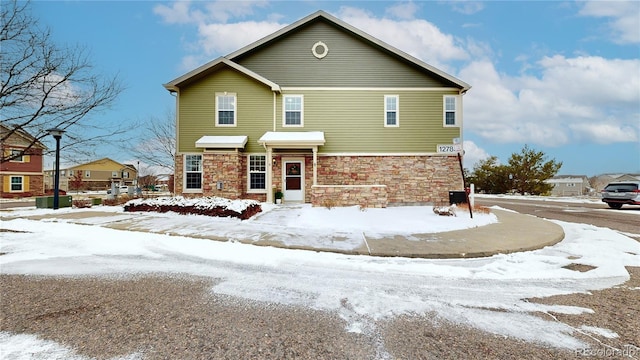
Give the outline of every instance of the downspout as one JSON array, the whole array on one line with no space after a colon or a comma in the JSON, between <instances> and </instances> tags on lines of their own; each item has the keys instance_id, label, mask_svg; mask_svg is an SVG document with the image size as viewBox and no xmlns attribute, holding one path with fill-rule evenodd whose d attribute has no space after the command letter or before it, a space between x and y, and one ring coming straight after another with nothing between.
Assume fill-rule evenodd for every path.
<instances>
[{"instance_id":1,"label":"downspout","mask_svg":"<svg viewBox=\"0 0 640 360\"><path fill-rule=\"evenodd\" d=\"M277 98L275 90L273 93L273 130L275 133L276 129L276 106Z\"/></svg>"},{"instance_id":2,"label":"downspout","mask_svg":"<svg viewBox=\"0 0 640 360\"><path fill-rule=\"evenodd\" d=\"M174 92L170 91L170 94L175 97L176 108L175 115L175 143L176 149L175 147L174 157L173 162L174 160L173 189L171 189L173 194L176 194L176 180L178 176L177 172L183 170L175 168L176 159L179 155L179 147L180 149L179 140L179 115L180 111L179 94L179 87ZM182 179L183 188L184 186L184 179Z\"/></svg>"}]
</instances>

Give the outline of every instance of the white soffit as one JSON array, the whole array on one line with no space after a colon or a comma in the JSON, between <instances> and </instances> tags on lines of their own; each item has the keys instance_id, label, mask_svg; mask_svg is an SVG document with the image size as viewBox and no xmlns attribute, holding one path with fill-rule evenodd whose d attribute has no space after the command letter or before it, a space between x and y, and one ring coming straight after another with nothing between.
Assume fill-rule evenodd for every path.
<instances>
[{"instance_id":1,"label":"white soffit","mask_svg":"<svg viewBox=\"0 0 640 360\"><path fill-rule=\"evenodd\" d=\"M248 136L204 136L196 141L195 146L198 148L234 148L232 149L240 148L244 148L248 140Z\"/></svg>"},{"instance_id":2,"label":"white soffit","mask_svg":"<svg viewBox=\"0 0 640 360\"><path fill-rule=\"evenodd\" d=\"M317 146L325 144L324 132L314 131L310 132L266 132L258 141L259 144L271 146Z\"/></svg>"}]
</instances>

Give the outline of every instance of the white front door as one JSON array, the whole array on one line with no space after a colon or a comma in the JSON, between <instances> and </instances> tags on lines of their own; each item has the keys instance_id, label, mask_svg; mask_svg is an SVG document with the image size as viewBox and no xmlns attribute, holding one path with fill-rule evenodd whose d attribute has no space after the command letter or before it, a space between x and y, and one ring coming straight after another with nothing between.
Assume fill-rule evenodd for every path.
<instances>
[{"instance_id":1,"label":"white front door","mask_svg":"<svg viewBox=\"0 0 640 360\"><path fill-rule=\"evenodd\" d=\"M283 166L284 202L304 202L304 160L291 160L283 159Z\"/></svg>"}]
</instances>

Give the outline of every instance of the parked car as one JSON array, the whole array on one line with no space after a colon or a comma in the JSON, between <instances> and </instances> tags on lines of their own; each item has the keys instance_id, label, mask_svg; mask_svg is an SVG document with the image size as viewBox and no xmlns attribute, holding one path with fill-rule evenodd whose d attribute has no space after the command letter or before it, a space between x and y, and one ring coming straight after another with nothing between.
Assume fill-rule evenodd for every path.
<instances>
[{"instance_id":1,"label":"parked car","mask_svg":"<svg viewBox=\"0 0 640 360\"><path fill-rule=\"evenodd\" d=\"M613 182L608 184L601 192L602 201L608 204L609 207L615 209L620 209L625 204L636 205L640 205L640 181L626 181L624 182Z\"/></svg>"}]
</instances>

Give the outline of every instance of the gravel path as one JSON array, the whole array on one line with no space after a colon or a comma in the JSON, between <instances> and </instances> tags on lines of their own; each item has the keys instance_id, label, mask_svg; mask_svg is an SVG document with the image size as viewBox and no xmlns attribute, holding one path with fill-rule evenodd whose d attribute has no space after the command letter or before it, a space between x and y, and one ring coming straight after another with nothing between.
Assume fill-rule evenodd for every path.
<instances>
[{"instance_id":1,"label":"gravel path","mask_svg":"<svg viewBox=\"0 0 640 360\"><path fill-rule=\"evenodd\" d=\"M188 276L155 276L112 278L99 277L65 278L0 275L0 331L31 334L69 346L79 355L100 359L118 358L137 354L144 359L459 359L585 359L583 355L495 335L444 321L431 314L423 316L404 316L376 322L364 320L360 333L345 331L345 321L337 314L287 306L258 303L212 294L213 279ZM608 338L598 335L580 336L581 340L594 344L588 358L623 358L612 350L605 354L604 349L627 349L627 353L640 359L640 348L629 348L629 344L640 347L639 331L640 325L640 268L629 268L632 279L619 287L596 292L529 300L544 303L582 306L593 309L596 313L577 315L539 314L544 317L556 316L558 320L578 328L584 324L606 328L616 332L619 338ZM343 306L348 310L349 304L344 301Z\"/></svg>"}]
</instances>

